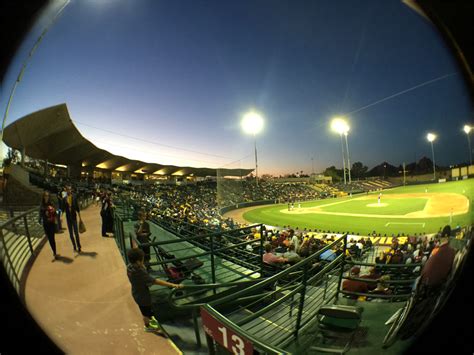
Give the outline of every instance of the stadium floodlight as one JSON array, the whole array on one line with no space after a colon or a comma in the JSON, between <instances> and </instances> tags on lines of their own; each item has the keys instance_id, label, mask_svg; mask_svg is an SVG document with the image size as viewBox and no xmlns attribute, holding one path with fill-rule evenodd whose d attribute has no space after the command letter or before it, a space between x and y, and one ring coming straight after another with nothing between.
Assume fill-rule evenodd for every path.
<instances>
[{"instance_id":1,"label":"stadium floodlight","mask_svg":"<svg viewBox=\"0 0 474 355\"><path fill-rule=\"evenodd\" d=\"M245 133L255 135L259 133L260 133L263 128L264 122L262 115L257 112L253 111L252 111L245 114L241 122L242 129L243 129Z\"/></svg>"},{"instance_id":2,"label":"stadium floodlight","mask_svg":"<svg viewBox=\"0 0 474 355\"><path fill-rule=\"evenodd\" d=\"M342 153L343 165L343 170L344 184L347 184L346 177L346 166L344 152L344 148L343 135L345 136L346 144L348 159L348 167L349 183L351 182L350 173L349 151L348 150L347 136L350 129L350 128L346 120L340 117L335 117L331 122L331 129L335 132L339 134L341 138Z\"/></svg>"},{"instance_id":3,"label":"stadium floodlight","mask_svg":"<svg viewBox=\"0 0 474 355\"><path fill-rule=\"evenodd\" d=\"M467 136L468 141L469 157L470 161L470 165L472 165L472 152L470 140L470 131L474 128L468 125L464 125L463 129Z\"/></svg>"},{"instance_id":4,"label":"stadium floodlight","mask_svg":"<svg viewBox=\"0 0 474 355\"><path fill-rule=\"evenodd\" d=\"M427 139L431 144L432 154L433 170L434 178L432 179L436 180L435 160L434 151L433 142L437 137L436 135L432 133L428 133L427 135Z\"/></svg>"},{"instance_id":5,"label":"stadium floodlight","mask_svg":"<svg viewBox=\"0 0 474 355\"><path fill-rule=\"evenodd\" d=\"M333 131L342 135L342 134L346 134L348 133L350 128L349 127L345 119L338 117L337 117L333 119L331 123L331 128Z\"/></svg>"},{"instance_id":6,"label":"stadium floodlight","mask_svg":"<svg viewBox=\"0 0 474 355\"><path fill-rule=\"evenodd\" d=\"M259 113L255 111L251 111L246 113L243 118L241 122L241 126L244 132L248 134L252 134L254 137L255 162L255 168L256 184L258 188L258 165L257 152L256 135L262 131L264 125L264 121L263 116Z\"/></svg>"}]
</instances>

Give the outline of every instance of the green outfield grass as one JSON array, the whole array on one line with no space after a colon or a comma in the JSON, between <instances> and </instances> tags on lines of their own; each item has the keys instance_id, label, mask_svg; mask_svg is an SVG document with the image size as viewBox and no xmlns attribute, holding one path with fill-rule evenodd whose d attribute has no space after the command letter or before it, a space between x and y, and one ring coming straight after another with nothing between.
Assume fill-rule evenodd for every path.
<instances>
[{"instance_id":1,"label":"green outfield grass","mask_svg":"<svg viewBox=\"0 0 474 355\"><path fill-rule=\"evenodd\" d=\"M377 204L377 198L375 197L370 200L357 200L357 196L354 196L353 199L346 200L344 203L323 207L320 208L326 212L362 213L367 214L392 215L403 215L409 213L423 210L428 199L420 198L410 198L405 200L395 199L391 199L388 197L384 197L380 200L382 204L387 204L387 206L378 207L367 207L368 204Z\"/></svg>"},{"instance_id":2,"label":"green outfield grass","mask_svg":"<svg viewBox=\"0 0 474 355\"><path fill-rule=\"evenodd\" d=\"M307 213L303 214L288 214L280 212L287 208L287 204L280 204L257 208L243 214L247 221L254 223L263 223L274 226L288 226L313 229L318 229L324 231L358 233L362 235L367 235L373 231L389 236L393 234L432 233L436 232L442 227L450 222L450 217L402 219L404 218L389 217L379 218ZM470 224L474 221L474 211L472 207L472 200L474 196L474 179L462 181L401 187L383 191L381 203L387 203L387 207L366 207L370 203L377 203L378 192L368 195L373 196L373 200L353 200L363 195L355 195L351 198L347 197L314 201L300 204L302 208L313 207L339 202L346 202L320 208L325 212L333 212L378 215L403 215L407 213L423 210L427 200L423 198L390 199L390 194L400 194L432 192L456 193L464 195L471 201L468 214L453 216L451 225L454 227L458 225L464 226Z\"/></svg>"}]
</instances>

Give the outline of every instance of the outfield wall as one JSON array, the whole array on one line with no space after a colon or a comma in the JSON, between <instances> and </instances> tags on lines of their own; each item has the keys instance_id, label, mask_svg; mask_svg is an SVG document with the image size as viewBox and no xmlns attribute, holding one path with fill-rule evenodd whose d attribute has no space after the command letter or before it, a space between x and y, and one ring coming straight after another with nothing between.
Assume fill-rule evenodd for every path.
<instances>
[{"instance_id":1,"label":"outfield wall","mask_svg":"<svg viewBox=\"0 0 474 355\"><path fill-rule=\"evenodd\" d=\"M459 167L451 169L451 174L453 179L457 179L458 180L463 179L463 177L470 176L474 175L474 165L469 165L471 166Z\"/></svg>"},{"instance_id":2,"label":"outfield wall","mask_svg":"<svg viewBox=\"0 0 474 355\"><path fill-rule=\"evenodd\" d=\"M433 175L431 172L430 174L416 175L411 176L407 175L406 180L407 184L413 184L432 183L433 181ZM451 177L451 171L440 171L442 172L437 172L436 175L438 179L450 179ZM392 183L402 185L404 180L403 176L398 176L400 177L389 177L386 179Z\"/></svg>"},{"instance_id":3,"label":"outfield wall","mask_svg":"<svg viewBox=\"0 0 474 355\"><path fill-rule=\"evenodd\" d=\"M258 201L244 202L229 206L224 207L220 209L220 214L222 215L230 211L242 208L249 207L264 205L270 204L274 204L278 203L278 200L260 200L262 201Z\"/></svg>"}]
</instances>

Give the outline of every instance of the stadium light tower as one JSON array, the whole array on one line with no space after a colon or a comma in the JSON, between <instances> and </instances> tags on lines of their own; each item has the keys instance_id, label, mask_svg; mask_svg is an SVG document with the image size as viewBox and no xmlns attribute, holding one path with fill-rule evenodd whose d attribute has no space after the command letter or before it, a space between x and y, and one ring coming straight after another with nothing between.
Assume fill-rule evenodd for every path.
<instances>
[{"instance_id":1,"label":"stadium light tower","mask_svg":"<svg viewBox=\"0 0 474 355\"><path fill-rule=\"evenodd\" d=\"M472 165L472 152L470 140L470 131L474 128L468 125L464 125L464 127L463 129L467 136L468 142L469 153L470 165Z\"/></svg>"},{"instance_id":2,"label":"stadium light tower","mask_svg":"<svg viewBox=\"0 0 474 355\"><path fill-rule=\"evenodd\" d=\"M344 119L340 118L334 118L331 123L331 129L335 132L339 134L341 138L342 155L343 161L343 168L344 180L344 184L347 184L346 177L346 168L344 152L344 148L343 135L344 135L346 139L346 144L347 150L348 152L347 138L348 130L349 132L349 127L347 123ZM348 166L349 174L349 183L350 181L350 166ZM348 160L348 165L349 163L349 158Z\"/></svg>"},{"instance_id":3,"label":"stadium light tower","mask_svg":"<svg viewBox=\"0 0 474 355\"><path fill-rule=\"evenodd\" d=\"M347 167L348 173L349 185L351 182L351 172L350 157L348 145L347 135L348 137L349 126L347 126L347 130L344 133L346 146L347 156L347 162L348 166Z\"/></svg>"},{"instance_id":4,"label":"stadium light tower","mask_svg":"<svg viewBox=\"0 0 474 355\"><path fill-rule=\"evenodd\" d=\"M241 126L244 132L248 134L252 134L254 137L255 161L256 184L258 188L258 165L257 152L256 135L263 129L264 123L263 118L261 114L255 111L251 111L246 113L243 118L241 122Z\"/></svg>"},{"instance_id":5,"label":"stadium light tower","mask_svg":"<svg viewBox=\"0 0 474 355\"><path fill-rule=\"evenodd\" d=\"M437 137L436 135L432 133L428 133L427 135L427 139L431 144L432 153L433 167L434 180L436 180L435 160L434 153L433 142Z\"/></svg>"}]
</instances>

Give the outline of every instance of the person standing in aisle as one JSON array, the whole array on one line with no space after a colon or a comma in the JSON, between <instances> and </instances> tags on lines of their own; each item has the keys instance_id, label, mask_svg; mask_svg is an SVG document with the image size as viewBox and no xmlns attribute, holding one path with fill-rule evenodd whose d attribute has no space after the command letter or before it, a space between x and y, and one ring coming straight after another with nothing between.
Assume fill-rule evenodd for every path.
<instances>
[{"instance_id":1,"label":"person standing in aisle","mask_svg":"<svg viewBox=\"0 0 474 355\"><path fill-rule=\"evenodd\" d=\"M44 191L40 207L38 223L42 224L49 243L52 250L54 259L51 261L55 261L58 257L58 255L56 252L55 233L56 225L56 208L51 200L49 191Z\"/></svg>"},{"instance_id":2,"label":"person standing in aisle","mask_svg":"<svg viewBox=\"0 0 474 355\"><path fill-rule=\"evenodd\" d=\"M76 195L73 195L72 188L69 184L66 188L66 196L64 200L63 199L63 204L66 216L67 224L71 241L73 245L74 251L81 253L81 247L78 226L77 216L81 219L79 206Z\"/></svg>"}]
</instances>

